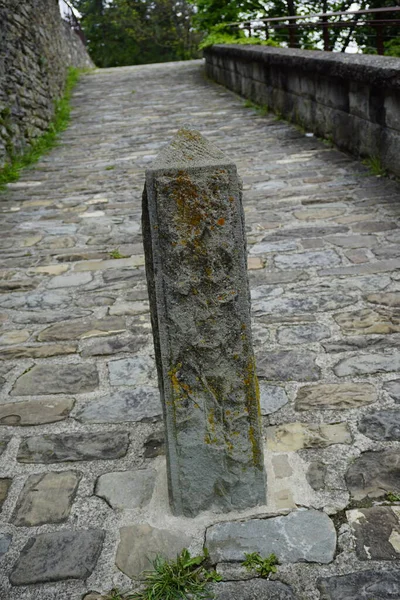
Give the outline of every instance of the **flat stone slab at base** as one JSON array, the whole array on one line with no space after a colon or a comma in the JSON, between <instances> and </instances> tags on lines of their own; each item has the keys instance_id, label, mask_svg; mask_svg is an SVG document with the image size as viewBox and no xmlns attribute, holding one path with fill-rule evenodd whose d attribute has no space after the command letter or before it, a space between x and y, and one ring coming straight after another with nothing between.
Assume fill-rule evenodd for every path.
<instances>
[{"instance_id":1,"label":"flat stone slab at base","mask_svg":"<svg viewBox=\"0 0 400 600\"><path fill-rule=\"evenodd\" d=\"M0 534L0 559L7 552L12 540L12 535L10 534Z\"/></svg>"},{"instance_id":2,"label":"flat stone slab at base","mask_svg":"<svg viewBox=\"0 0 400 600\"><path fill-rule=\"evenodd\" d=\"M206 535L206 546L210 553L212 563L223 562L243 562L245 553L259 552L263 556L267 556L273 553L277 556L280 562L309 562L328 563L333 560L336 547L336 531L331 519L324 513L314 510L297 510L286 516L277 517L266 519L257 519L241 522L230 522L220 523L208 528Z\"/></svg>"},{"instance_id":3,"label":"flat stone slab at base","mask_svg":"<svg viewBox=\"0 0 400 600\"><path fill-rule=\"evenodd\" d=\"M377 394L374 386L370 384L351 383L335 384L319 384L312 386L305 386L300 389L297 395L295 403L295 409L299 411L321 409L344 409L357 408L375 402L377 398Z\"/></svg>"},{"instance_id":4,"label":"flat stone slab at base","mask_svg":"<svg viewBox=\"0 0 400 600\"><path fill-rule=\"evenodd\" d=\"M10 580L13 585L22 585L72 579L87 579L94 569L101 551L105 534L102 530L90 529L79 531L64 531L41 534L30 539L22 550L18 560L10 576Z\"/></svg>"},{"instance_id":5,"label":"flat stone slab at base","mask_svg":"<svg viewBox=\"0 0 400 600\"><path fill-rule=\"evenodd\" d=\"M294 345L319 341L322 339L330 337L331 333L329 328L323 325L315 324L306 324L287 327L280 327L277 333L277 337L279 344L286 345Z\"/></svg>"},{"instance_id":6,"label":"flat stone slab at base","mask_svg":"<svg viewBox=\"0 0 400 600\"><path fill-rule=\"evenodd\" d=\"M133 578L137 577L145 570L152 569L152 562L158 554L168 559L175 559L178 554L191 543L191 538L182 532L175 532L154 528L147 524L141 524L127 527L120 528L120 543L118 547L116 558L116 564L119 569L129 577Z\"/></svg>"},{"instance_id":7,"label":"flat stone slab at base","mask_svg":"<svg viewBox=\"0 0 400 600\"><path fill-rule=\"evenodd\" d=\"M69 516L73 500L82 474L75 471L63 471L61 472L54 472L31 475L27 480L19 497L15 511L13 521L16 526L29 526L40 525L46 523L57 523L65 521Z\"/></svg>"},{"instance_id":8,"label":"flat stone slab at base","mask_svg":"<svg viewBox=\"0 0 400 600\"><path fill-rule=\"evenodd\" d=\"M385 309L371 310L369 308L358 311L338 314L333 317L346 335L357 335L361 333L368 334L391 334L400 331L400 327L396 320L395 316L389 311Z\"/></svg>"},{"instance_id":9,"label":"flat stone slab at base","mask_svg":"<svg viewBox=\"0 0 400 600\"><path fill-rule=\"evenodd\" d=\"M259 382L260 392L260 406L262 415L267 415L274 412L278 410L288 402L288 398L285 391L283 387L277 386L269 385L262 381Z\"/></svg>"},{"instance_id":10,"label":"flat stone slab at base","mask_svg":"<svg viewBox=\"0 0 400 600\"><path fill-rule=\"evenodd\" d=\"M321 579L318 582L318 587L321 593L321 600L397 600L400 596L400 571L382 571L368 570L350 574Z\"/></svg>"},{"instance_id":11,"label":"flat stone slab at base","mask_svg":"<svg viewBox=\"0 0 400 600\"><path fill-rule=\"evenodd\" d=\"M153 433L149 435L144 444L144 458L153 458L165 455L165 435L163 431Z\"/></svg>"},{"instance_id":12,"label":"flat stone slab at base","mask_svg":"<svg viewBox=\"0 0 400 600\"><path fill-rule=\"evenodd\" d=\"M0 478L0 511L1 509L3 504L7 497L8 491L11 485L12 481L12 479L8 478Z\"/></svg>"},{"instance_id":13,"label":"flat stone slab at base","mask_svg":"<svg viewBox=\"0 0 400 600\"><path fill-rule=\"evenodd\" d=\"M397 351L392 351L384 354L372 353L349 357L338 362L334 368L334 372L338 377L347 376L358 376L367 374L382 373L396 372L400 370L400 353Z\"/></svg>"},{"instance_id":14,"label":"flat stone slab at base","mask_svg":"<svg viewBox=\"0 0 400 600\"><path fill-rule=\"evenodd\" d=\"M4 437L0 438L0 457L5 450L7 446L10 439L9 437Z\"/></svg>"},{"instance_id":15,"label":"flat stone slab at base","mask_svg":"<svg viewBox=\"0 0 400 600\"><path fill-rule=\"evenodd\" d=\"M19 426L38 425L47 423L51 423L63 420L67 418L74 405L74 399L60 399L56 400L37 400L7 403L0 405L0 425Z\"/></svg>"},{"instance_id":16,"label":"flat stone slab at base","mask_svg":"<svg viewBox=\"0 0 400 600\"><path fill-rule=\"evenodd\" d=\"M47 344L40 346L12 346L6 349L2 349L0 360L9 360L25 358L37 359L50 357L60 355L72 354L77 352L77 344L69 343L71 344Z\"/></svg>"},{"instance_id":17,"label":"flat stone slab at base","mask_svg":"<svg viewBox=\"0 0 400 600\"><path fill-rule=\"evenodd\" d=\"M395 560L400 558L400 507L377 506L370 508L353 510L347 511L347 517L353 531L356 543L356 551L357 555L360 560Z\"/></svg>"},{"instance_id":18,"label":"flat stone slab at base","mask_svg":"<svg viewBox=\"0 0 400 600\"><path fill-rule=\"evenodd\" d=\"M105 317L101 319L90 319L72 320L65 322L58 323L47 328L38 335L38 341L54 342L64 340L73 340L100 336L104 336L124 332L126 328L124 319L113 317Z\"/></svg>"},{"instance_id":19,"label":"flat stone slab at base","mask_svg":"<svg viewBox=\"0 0 400 600\"><path fill-rule=\"evenodd\" d=\"M42 364L34 366L31 370L19 377L10 395L30 396L34 390L36 395L44 395L66 393L84 393L94 391L98 386L99 382L99 378L96 366L91 364L72 363L68 364Z\"/></svg>"},{"instance_id":20,"label":"flat stone slab at base","mask_svg":"<svg viewBox=\"0 0 400 600\"><path fill-rule=\"evenodd\" d=\"M381 497L390 492L396 493L400 493L400 451L391 450L376 452L364 452L350 465L345 476L347 486L352 496L356 500L361 500L366 497L376 498Z\"/></svg>"},{"instance_id":21,"label":"flat stone slab at base","mask_svg":"<svg viewBox=\"0 0 400 600\"><path fill-rule=\"evenodd\" d=\"M234 582L226 582L214 584L210 587L217 600L295 600L295 597L290 587L278 581L268 581L260 579L253 579L253 580Z\"/></svg>"},{"instance_id":22,"label":"flat stone slab at base","mask_svg":"<svg viewBox=\"0 0 400 600\"><path fill-rule=\"evenodd\" d=\"M82 422L95 423L111 423L136 422L156 419L161 417L162 410L159 392L157 388L148 386L139 386L139 387L127 390L121 390L110 395L90 400L77 411L75 418Z\"/></svg>"},{"instance_id":23,"label":"flat stone slab at base","mask_svg":"<svg viewBox=\"0 0 400 600\"><path fill-rule=\"evenodd\" d=\"M127 433L121 432L111 432L107 433L75 434L65 434L36 436L24 439L21 443L18 452L17 458L18 462L27 463L43 463L47 464L68 461L93 460L104 459L113 459L120 458L126 454L129 442L129 437Z\"/></svg>"},{"instance_id":24,"label":"flat stone slab at base","mask_svg":"<svg viewBox=\"0 0 400 600\"><path fill-rule=\"evenodd\" d=\"M290 351L266 352L260 352L257 357L257 375L272 381L289 381L293 380L304 381L315 381L319 379L321 371L315 360L318 354L308 351L299 352L288 350Z\"/></svg>"},{"instance_id":25,"label":"flat stone slab at base","mask_svg":"<svg viewBox=\"0 0 400 600\"><path fill-rule=\"evenodd\" d=\"M397 402L400 402L400 379L396 379L388 382L383 385L383 389L387 391L390 397L394 399L396 403Z\"/></svg>"},{"instance_id":26,"label":"flat stone slab at base","mask_svg":"<svg viewBox=\"0 0 400 600\"><path fill-rule=\"evenodd\" d=\"M100 476L96 483L95 494L107 501L110 506L115 509L129 509L140 508L148 504L152 496L154 490L156 471L152 469L141 469L143 470L114 472L104 474Z\"/></svg>"},{"instance_id":27,"label":"flat stone slab at base","mask_svg":"<svg viewBox=\"0 0 400 600\"><path fill-rule=\"evenodd\" d=\"M400 441L400 410L384 410L362 416L358 427L360 432L372 439L380 441Z\"/></svg>"},{"instance_id":28,"label":"flat stone slab at base","mask_svg":"<svg viewBox=\"0 0 400 600\"><path fill-rule=\"evenodd\" d=\"M267 448L274 452L280 452L295 451L304 448L321 448L329 446L333 444L349 444L352 440L351 434L347 423L323 424L308 424L297 422L267 427Z\"/></svg>"},{"instance_id":29,"label":"flat stone slab at base","mask_svg":"<svg viewBox=\"0 0 400 600\"><path fill-rule=\"evenodd\" d=\"M322 490L325 488L327 472L327 468L325 464L321 461L312 461L309 466L306 475L307 480L311 487L316 491Z\"/></svg>"},{"instance_id":30,"label":"flat stone slab at base","mask_svg":"<svg viewBox=\"0 0 400 600\"><path fill-rule=\"evenodd\" d=\"M122 381L126 385L134 386L151 385L156 383L156 366L153 359L149 356L139 355L133 357L109 361L108 365L110 382L111 386L120 386Z\"/></svg>"}]
</instances>

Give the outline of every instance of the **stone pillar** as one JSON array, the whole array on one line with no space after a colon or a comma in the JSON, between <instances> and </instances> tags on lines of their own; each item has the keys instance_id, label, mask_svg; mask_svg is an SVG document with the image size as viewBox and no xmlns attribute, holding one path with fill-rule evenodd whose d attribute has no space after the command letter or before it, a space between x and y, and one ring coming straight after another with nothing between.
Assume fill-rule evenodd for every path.
<instances>
[{"instance_id":1,"label":"stone pillar","mask_svg":"<svg viewBox=\"0 0 400 600\"><path fill-rule=\"evenodd\" d=\"M249 289L248 285L244 217L241 200L241 188L235 165L223 153L194 130L181 129L171 143L163 149L146 173L146 185L143 197L143 230L147 276L157 368L166 429L166 447L170 502L174 514L193 516L204 510L226 511L245 508L265 503L265 484L258 390L251 334Z\"/></svg>"}]
</instances>

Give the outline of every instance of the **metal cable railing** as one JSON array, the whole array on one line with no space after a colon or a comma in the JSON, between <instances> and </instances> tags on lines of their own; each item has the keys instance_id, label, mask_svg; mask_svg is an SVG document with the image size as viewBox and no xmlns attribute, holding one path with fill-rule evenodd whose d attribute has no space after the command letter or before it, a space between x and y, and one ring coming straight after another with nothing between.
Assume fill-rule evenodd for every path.
<instances>
[{"instance_id":1,"label":"metal cable railing","mask_svg":"<svg viewBox=\"0 0 400 600\"><path fill-rule=\"evenodd\" d=\"M250 36L256 34L261 30L264 39L269 39L272 31L277 32L281 37L286 34L288 47L300 47L299 39L302 29L313 29L317 31L322 29L323 50L328 51L333 51L335 44L332 38L337 39L337 35L332 37L330 33L332 29L340 28L347 34L344 42L344 52L357 29L364 28L364 38L370 41L370 48L374 47L379 55L383 55L385 51L385 42L400 36L400 18L391 18L390 13L400 13L400 8L399 4L398 6L370 9L341 11L299 15L290 15L283 17L252 17L242 21L227 23L226 27L246 29ZM393 27L398 34L393 37ZM389 17L382 18L385 12ZM354 18L346 19L350 15ZM341 20L329 20L339 18ZM389 27L391 31L388 35Z\"/></svg>"}]
</instances>

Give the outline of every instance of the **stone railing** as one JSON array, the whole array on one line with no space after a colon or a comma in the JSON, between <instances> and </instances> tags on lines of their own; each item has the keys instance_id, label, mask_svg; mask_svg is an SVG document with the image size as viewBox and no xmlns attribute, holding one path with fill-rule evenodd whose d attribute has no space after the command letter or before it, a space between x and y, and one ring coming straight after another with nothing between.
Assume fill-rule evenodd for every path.
<instances>
[{"instance_id":1,"label":"stone railing","mask_svg":"<svg viewBox=\"0 0 400 600\"><path fill-rule=\"evenodd\" d=\"M353 54L335 54L327 52L253 46L215 45L205 51L207 76L260 105L265 105L285 118L302 126L317 135L330 139L340 148L357 156L379 159L381 166L400 176L400 59L394 58Z\"/></svg>"}]
</instances>

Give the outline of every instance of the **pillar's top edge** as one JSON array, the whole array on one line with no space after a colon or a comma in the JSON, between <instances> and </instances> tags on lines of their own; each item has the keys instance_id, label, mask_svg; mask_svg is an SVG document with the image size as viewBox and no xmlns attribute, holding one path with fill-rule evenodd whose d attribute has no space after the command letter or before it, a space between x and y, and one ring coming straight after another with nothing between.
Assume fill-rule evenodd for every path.
<instances>
[{"instance_id":1,"label":"pillar's top edge","mask_svg":"<svg viewBox=\"0 0 400 600\"><path fill-rule=\"evenodd\" d=\"M172 140L168 145L164 146L153 162L147 168L146 172L153 172L173 169L192 170L201 167L226 166L234 164L219 148L209 141L196 130L186 126L179 130Z\"/></svg>"}]
</instances>

